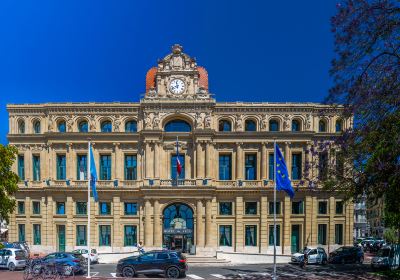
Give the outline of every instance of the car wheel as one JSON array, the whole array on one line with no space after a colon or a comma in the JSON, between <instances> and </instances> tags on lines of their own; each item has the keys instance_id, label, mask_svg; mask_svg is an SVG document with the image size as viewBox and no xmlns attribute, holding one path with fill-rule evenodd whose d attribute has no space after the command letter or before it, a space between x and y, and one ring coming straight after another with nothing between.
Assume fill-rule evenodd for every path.
<instances>
[{"instance_id":1,"label":"car wheel","mask_svg":"<svg viewBox=\"0 0 400 280\"><path fill-rule=\"evenodd\" d=\"M64 275L67 276L72 276L73 274L73 267L69 265L65 265L67 266L64 266Z\"/></svg>"},{"instance_id":2,"label":"car wheel","mask_svg":"<svg viewBox=\"0 0 400 280\"><path fill-rule=\"evenodd\" d=\"M132 278L135 276L135 272L133 268L128 266L127 266L123 268L122 271L122 275L123 277Z\"/></svg>"},{"instance_id":3,"label":"car wheel","mask_svg":"<svg viewBox=\"0 0 400 280\"><path fill-rule=\"evenodd\" d=\"M359 265L360 264L363 264L364 258L362 257L361 256L358 260Z\"/></svg>"},{"instance_id":4,"label":"car wheel","mask_svg":"<svg viewBox=\"0 0 400 280\"><path fill-rule=\"evenodd\" d=\"M10 271L14 271L15 269L15 265L12 261L10 264L9 262L8 268Z\"/></svg>"},{"instance_id":5,"label":"car wheel","mask_svg":"<svg viewBox=\"0 0 400 280\"><path fill-rule=\"evenodd\" d=\"M323 259L322 264L323 265L327 265L327 259Z\"/></svg>"},{"instance_id":6,"label":"car wheel","mask_svg":"<svg viewBox=\"0 0 400 280\"><path fill-rule=\"evenodd\" d=\"M175 267L170 267L166 272L166 277L169 278L175 278L173 279L179 278L180 273L178 269Z\"/></svg>"}]
</instances>

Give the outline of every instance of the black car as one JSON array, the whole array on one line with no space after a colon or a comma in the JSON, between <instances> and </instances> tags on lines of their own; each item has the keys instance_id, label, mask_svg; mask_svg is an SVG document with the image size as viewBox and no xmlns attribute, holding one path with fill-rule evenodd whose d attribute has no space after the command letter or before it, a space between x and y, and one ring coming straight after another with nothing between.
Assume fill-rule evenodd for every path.
<instances>
[{"instance_id":1,"label":"black car","mask_svg":"<svg viewBox=\"0 0 400 280\"><path fill-rule=\"evenodd\" d=\"M329 254L329 262L332 263L339 263L343 264L348 263L358 263L362 264L364 260L364 254L361 247L356 247L348 246L344 246L337 249Z\"/></svg>"},{"instance_id":2,"label":"black car","mask_svg":"<svg viewBox=\"0 0 400 280\"><path fill-rule=\"evenodd\" d=\"M177 278L186 276L187 266L186 259L184 255L180 252L176 251L164 250L155 251L150 251L138 256L134 256L122 259L118 262L117 267L117 275L125 277L133 277L139 274L164 274L165 277L170 278Z\"/></svg>"}]
</instances>

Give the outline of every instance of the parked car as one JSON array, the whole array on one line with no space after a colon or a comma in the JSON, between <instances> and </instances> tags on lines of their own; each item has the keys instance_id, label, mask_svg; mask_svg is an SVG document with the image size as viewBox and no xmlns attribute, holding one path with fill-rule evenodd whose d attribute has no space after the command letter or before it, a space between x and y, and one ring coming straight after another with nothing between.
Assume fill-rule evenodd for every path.
<instances>
[{"instance_id":1,"label":"parked car","mask_svg":"<svg viewBox=\"0 0 400 280\"><path fill-rule=\"evenodd\" d=\"M96 249L91 249L90 259L90 263L98 263L98 257L99 259L98 253ZM86 249L78 249L73 251L72 252L72 253L79 254L81 254L84 258L88 259L88 250Z\"/></svg>"},{"instance_id":2,"label":"parked car","mask_svg":"<svg viewBox=\"0 0 400 280\"><path fill-rule=\"evenodd\" d=\"M8 268L11 272L17 269L21 269L25 268L27 259L24 251L20 249L10 248L5 248L0 250L0 267L4 268Z\"/></svg>"},{"instance_id":3,"label":"parked car","mask_svg":"<svg viewBox=\"0 0 400 280\"><path fill-rule=\"evenodd\" d=\"M393 260L395 254L394 250L395 249L390 246L384 246L386 247L382 247L372 259L371 261L371 265L372 269L386 269L390 268L390 266Z\"/></svg>"},{"instance_id":4,"label":"parked car","mask_svg":"<svg viewBox=\"0 0 400 280\"><path fill-rule=\"evenodd\" d=\"M81 273L86 273L87 264L86 259L82 255L69 252L55 252L57 253L52 253L40 259L41 263L37 265L44 269L44 265L59 264L64 265L64 269L65 275L71 275Z\"/></svg>"},{"instance_id":5,"label":"parked car","mask_svg":"<svg viewBox=\"0 0 400 280\"><path fill-rule=\"evenodd\" d=\"M307 248L306 250L308 257L308 263L311 264L327 264L327 259L328 261L327 255L324 249L324 248L319 247L317 248ZM291 258L291 262L297 264L303 262L304 256L304 250L302 250L298 252L293 254Z\"/></svg>"},{"instance_id":6,"label":"parked car","mask_svg":"<svg viewBox=\"0 0 400 280\"><path fill-rule=\"evenodd\" d=\"M358 263L362 264L364 260L364 254L362 250L362 248L349 246L344 246L337 249L329 254L329 262L332 263L343 263L341 264L350 263Z\"/></svg>"},{"instance_id":7,"label":"parked car","mask_svg":"<svg viewBox=\"0 0 400 280\"><path fill-rule=\"evenodd\" d=\"M13 243L6 242L2 242L3 246L6 248L11 248L23 250L26 258L29 258L30 254L30 250L28 245L27 242L23 241L24 242L11 242Z\"/></svg>"},{"instance_id":8,"label":"parked car","mask_svg":"<svg viewBox=\"0 0 400 280\"><path fill-rule=\"evenodd\" d=\"M118 276L129 277L133 277L139 274L163 274L167 278L174 278L185 277L187 269L188 269L186 259L184 255L181 252L168 250L160 250L158 251L150 251L138 256L134 256L122 259L118 262L116 271Z\"/></svg>"}]
</instances>

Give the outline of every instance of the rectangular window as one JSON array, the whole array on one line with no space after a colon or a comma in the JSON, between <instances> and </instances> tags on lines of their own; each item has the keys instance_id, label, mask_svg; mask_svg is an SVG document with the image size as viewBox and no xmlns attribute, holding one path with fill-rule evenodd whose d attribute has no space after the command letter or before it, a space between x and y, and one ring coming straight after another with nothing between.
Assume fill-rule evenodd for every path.
<instances>
[{"instance_id":1,"label":"rectangular window","mask_svg":"<svg viewBox=\"0 0 400 280\"><path fill-rule=\"evenodd\" d=\"M87 232L86 230L87 226L85 225L77 225L76 228L76 245L79 246L86 246L87 244L86 239L87 241Z\"/></svg>"},{"instance_id":2,"label":"rectangular window","mask_svg":"<svg viewBox=\"0 0 400 280\"><path fill-rule=\"evenodd\" d=\"M25 171L24 156L22 155L18 155L18 175L20 180L25 180Z\"/></svg>"},{"instance_id":3,"label":"rectangular window","mask_svg":"<svg viewBox=\"0 0 400 280\"><path fill-rule=\"evenodd\" d=\"M66 156L64 155L57 155L57 180L65 180L66 178Z\"/></svg>"},{"instance_id":4,"label":"rectangular window","mask_svg":"<svg viewBox=\"0 0 400 280\"><path fill-rule=\"evenodd\" d=\"M232 202L219 202L219 214L222 215L232 215Z\"/></svg>"},{"instance_id":5,"label":"rectangular window","mask_svg":"<svg viewBox=\"0 0 400 280\"><path fill-rule=\"evenodd\" d=\"M100 158L100 180L111 180L111 155L101 155Z\"/></svg>"},{"instance_id":6,"label":"rectangular window","mask_svg":"<svg viewBox=\"0 0 400 280\"><path fill-rule=\"evenodd\" d=\"M318 214L325 215L328 213L328 202L326 201L319 201L318 204Z\"/></svg>"},{"instance_id":7,"label":"rectangular window","mask_svg":"<svg viewBox=\"0 0 400 280\"><path fill-rule=\"evenodd\" d=\"M40 206L40 201L33 201L32 204L32 213L35 214L40 214L41 211Z\"/></svg>"},{"instance_id":8,"label":"rectangular window","mask_svg":"<svg viewBox=\"0 0 400 280\"><path fill-rule=\"evenodd\" d=\"M274 214L274 203L275 202L271 201L269 203L269 214L272 215ZM278 201L276 203L276 214L279 215L281 214L281 203L282 202Z\"/></svg>"},{"instance_id":9,"label":"rectangular window","mask_svg":"<svg viewBox=\"0 0 400 280\"><path fill-rule=\"evenodd\" d=\"M65 202L56 202L56 214L61 215L65 215Z\"/></svg>"},{"instance_id":10,"label":"rectangular window","mask_svg":"<svg viewBox=\"0 0 400 280\"><path fill-rule=\"evenodd\" d=\"M335 244L342 245L343 245L343 224L335 224Z\"/></svg>"},{"instance_id":11,"label":"rectangular window","mask_svg":"<svg viewBox=\"0 0 400 280\"><path fill-rule=\"evenodd\" d=\"M40 245L41 243L41 225L39 224L33 224L33 241L34 245Z\"/></svg>"},{"instance_id":12,"label":"rectangular window","mask_svg":"<svg viewBox=\"0 0 400 280\"><path fill-rule=\"evenodd\" d=\"M257 202L245 202L245 214L248 215L257 215Z\"/></svg>"},{"instance_id":13,"label":"rectangular window","mask_svg":"<svg viewBox=\"0 0 400 280\"><path fill-rule=\"evenodd\" d=\"M274 153L270 153L269 156L269 180L274 180Z\"/></svg>"},{"instance_id":14,"label":"rectangular window","mask_svg":"<svg viewBox=\"0 0 400 280\"><path fill-rule=\"evenodd\" d=\"M102 215L111 215L111 203L109 202L100 202L99 205L99 214Z\"/></svg>"},{"instance_id":15,"label":"rectangular window","mask_svg":"<svg viewBox=\"0 0 400 280\"><path fill-rule=\"evenodd\" d=\"M339 215L343 214L343 201L336 201L336 214L340 214Z\"/></svg>"},{"instance_id":16,"label":"rectangular window","mask_svg":"<svg viewBox=\"0 0 400 280\"><path fill-rule=\"evenodd\" d=\"M33 180L36 181L40 181L40 156L38 155L33 155L32 157L33 175Z\"/></svg>"},{"instance_id":17,"label":"rectangular window","mask_svg":"<svg viewBox=\"0 0 400 280\"><path fill-rule=\"evenodd\" d=\"M219 246L227 246L231 247L232 245L232 226L230 225L220 225L219 228Z\"/></svg>"},{"instance_id":18,"label":"rectangular window","mask_svg":"<svg viewBox=\"0 0 400 280\"><path fill-rule=\"evenodd\" d=\"M18 214L25 214L25 203L22 201L18 201Z\"/></svg>"},{"instance_id":19,"label":"rectangular window","mask_svg":"<svg viewBox=\"0 0 400 280\"><path fill-rule=\"evenodd\" d=\"M327 245L327 225L325 224L318 224L318 244L323 245Z\"/></svg>"},{"instance_id":20,"label":"rectangular window","mask_svg":"<svg viewBox=\"0 0 400 280\"><path fill-rule=\"evenodd\" d=\"M102 246L111 246L111 226L109 225L100 225L99 228L99 245Z\"/></svg>"},{"instance_id":21,"label":"rectangular window","mask_svg":"<svg viewBox=\"0 0 400 280\"><path fill-rule=\"evenodd\" d=\"M125 225L124 228L124 246L135 246L135 245L137 242L137 227L132 225Z\"/></svg>"},{"instance_id":22,"label":"rectangular window","mask_svg":"<svg viewBox=\"0 0 400 280\"><path fill-rule=\"evenodd\" d=\"M269 246L273 246L274 244L274 225L269 225ZM280 246L280 225L276 225L276 246Z\"/></svg>"},{"instance_id":23,"label":"rectangular window","mask_svg":"<svg viewBox=\"0 0 400 280\"><path fill-rule=\"evenodd\" d=\"M232 168L231 159L231 155L219 155L219 180L231 180L232 178L231 170Z\"/></svg>"},{"instance_id":24,"label":"rectangular window","mask_svg":"<svg viewBox=\"0 0 400 280\"><path fill-rule=\"evenodd\" d=\"M87 155L77 155L77 180L87 180Z\"/></svg>"},{"instance_id":25,"label":"rectangular window","mask_svg":"<svg viewBox=\"0 0 400 280\"><path fill-rule=\"evenodd\" d=\"M293 201L292 204L292 214L304 214L304 206L303 201Z\"/></svg>"},{"instance_id":26,"label":"rectangular window","mask_svg":"<svg viewBox=\"0 0 400 280\"><path fill-rule=\"evenodd\" d=\"M176 154L172 154L174 155L171 155L171 179L175 179L173 180L180 179L185 179L185 155L181 155L181 154L178 156L181 168L181 172L179 176L179 178L177 178L177 158Z\"/></svg>"},{"instance_id":27,"label":"rectangular window","mask_svg":"<svg viewBox=\"0 0 400 280\"><path fill-rule=\"evenodd\" d=\"M125 180L136 180L137 178L137 156L135 155L125 155Z\"/></svg>"},{"instance_id":28,"label":"rectangular window","mask_svg":"<svg viewBox=\"0 0 400 280\"><path fill-rule=\"evenodd\" d=\"M257 158L256 154L246 154L245 157L245 180L257 180Z\"/></svg>"},{"instance_id":29,"label":"rectangular window","mask_svg":"<svg viewBox=\"0 0 400 280\"><path fill-rule=\"evenodd\" d=\"M245 228L245 246L257 246L257 226L255 225L246 225Z\"/></svg>"},{"instance_id":30,"label":"rectangular window","mask_svg":"<svg viewBox=\"0 0 400 280\"><path fill-rule=\"evenodd\" d=\"M124 211L125 215L137 215L137 203L129 203L125 202L124 205Z\"/></svg>"},{"instance_id":31,"label":"rectangular window","mask_svg":"<svg viewBox=\"0 0 400 280\"><path fill-rule=\"evenodd\" d=\"M23 242L26 241L25 238L25 225L23 224L19 224L18 227L18 240L19 242Z\"/></svg>"},{"instance_id":32,"label":"rectangular window","mask_svg":"<svg viewBox=\"0 0 400 280\"><path fill-rule=\"evenodd\" d=\"M302 154L300 153L295 153L293 154L292 155L292 180L300 180L302 176Z\"/></svg>"},{"instance_id":33,"label":"rectangular window","mask_svg":"<svg viewBox=\"0 0 400 280\"><path fill-rule=\"evenodd\" d=\"M79 215L87 215L87 202L76 202L76 214Z\"/></svg>"},{"instance_id":34,"label":"rectangular window","mask_svg":"<svg viewBox=\"0 0 400 280\"><path fill-rule=\"evenodd\" d=\"M319 154L319 179L324 180L327 178L328 166L328 156L326 152L324 152Z\"/></svg>"}]
</instances>

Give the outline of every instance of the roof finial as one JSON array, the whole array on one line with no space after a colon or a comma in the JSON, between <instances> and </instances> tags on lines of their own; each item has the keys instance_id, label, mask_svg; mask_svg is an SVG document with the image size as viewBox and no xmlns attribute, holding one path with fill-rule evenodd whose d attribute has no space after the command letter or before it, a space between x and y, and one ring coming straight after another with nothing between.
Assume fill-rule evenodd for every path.
<instances>
[{"instance_id":1,"label":"roof finial","mask_svg":"<svg viewBox=\"0 0 400 280\"><path fill-rule=\"evenodd\" d=\"M181 54L183 50L183 47L182 46L178 44L174 44L172 47L172 52L175 54Z\"/></svg>"}]
</instances>

